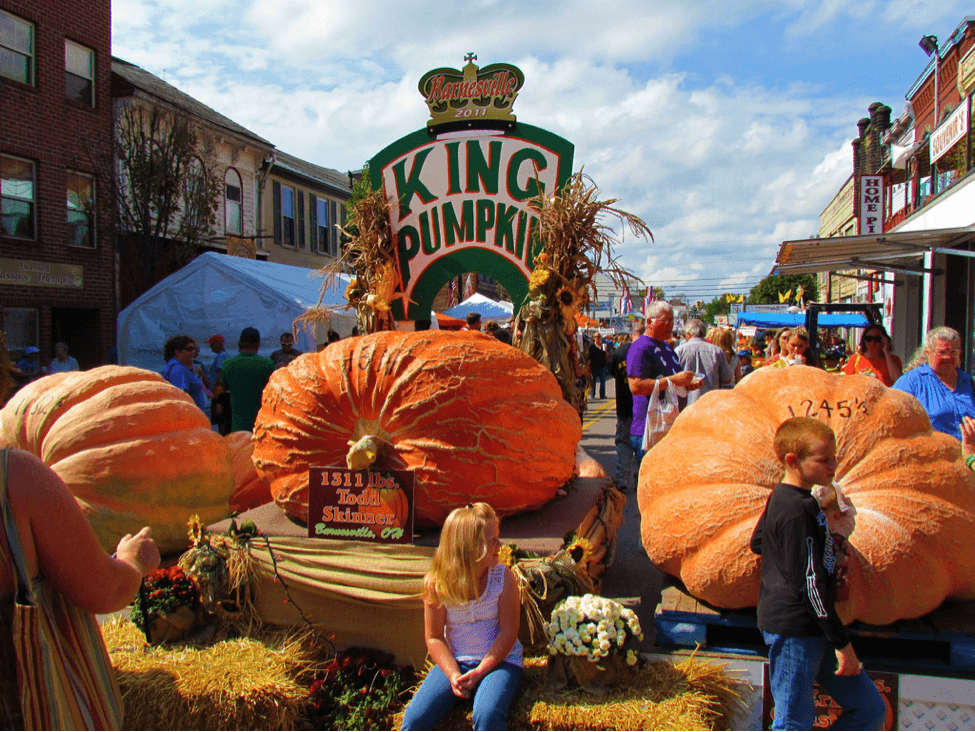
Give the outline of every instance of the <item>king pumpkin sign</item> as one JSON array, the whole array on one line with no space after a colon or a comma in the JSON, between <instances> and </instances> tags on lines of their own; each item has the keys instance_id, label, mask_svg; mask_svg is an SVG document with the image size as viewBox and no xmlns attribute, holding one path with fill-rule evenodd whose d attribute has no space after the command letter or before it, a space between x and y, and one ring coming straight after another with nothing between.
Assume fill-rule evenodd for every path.
<instances>
[{"instance_id":1,"label":"king pumpkin sign","mask_svg":"<svg viewBox=\"0 0 975 732\"><path fill-rule=\"evenodd\" d=\"M474 64L475 56L469 53L463 70L440 68L425 74L418 85L432 114L427 126L391 144L369 161L373 187L384 192L390 203L390 223L397 245L403 294L410 307L404 314L401 300L393 304L396 319L429 319L435 294L452 277L469 271L487 275L501 283L517 307L525 300L534 257L542 250L537 234L538 217L528 202L541 191L550 195L570 179L574 145L550 132L517 121L510 108L525 78L520 70L508 64L493 64L480 69Z\"/></svg>"}]
</instances>

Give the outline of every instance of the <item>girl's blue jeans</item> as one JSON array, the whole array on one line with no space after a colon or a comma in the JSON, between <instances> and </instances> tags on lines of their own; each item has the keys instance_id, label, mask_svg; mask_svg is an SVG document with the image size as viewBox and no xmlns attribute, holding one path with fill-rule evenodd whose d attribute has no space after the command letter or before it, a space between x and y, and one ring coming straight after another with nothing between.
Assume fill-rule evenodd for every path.
<instances>
[{"instance_id":1,"label":"girl's blue jeans","mask_svg":"<svg viewBox=\"0 0 975 732\"><path fill-rule=\"evenodd\" d=\"M475 730L506 730L508 710L518 691L524 669L505 661L487 674L476 688L473 699L473 726ZM449 680L438 666L434 666L407 707L402 724L402 730L431 730L457 704L463 700L453 693ZM461 672L465 673L477 666L477 662L458 662Z\"/></svg>"},{"instance_id":2,"label":"girl's blue jeans","mask_svg":"<svg viewBox=\"0 0 975 732\"><path fill-rule=\"evenodd\" d=\"M832 647L823 636L797 637L783 636L763 631L764 640L769 647L769 666L770 688L775 706L772 730L809 730L813 728L815 712L813 682L817 681L842 709L843 713L830 728L834 730L882 730L887 707L874 683L864 670L855 676L836 676L837 661Z\"/></svg>"}]
</instances>

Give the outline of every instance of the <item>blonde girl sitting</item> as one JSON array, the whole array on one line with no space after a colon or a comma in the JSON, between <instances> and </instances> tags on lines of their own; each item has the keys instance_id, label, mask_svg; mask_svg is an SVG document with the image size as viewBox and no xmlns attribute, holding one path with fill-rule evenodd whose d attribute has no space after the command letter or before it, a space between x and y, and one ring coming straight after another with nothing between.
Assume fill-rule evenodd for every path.
<instances>
[{"instance_id":1,"label":"blonde girl sitting","mask_svg":"<svg viewBox=\"0 0 975 732\"><path fill-rule=\"evenodd\" d=\"M435 664L405 711L402 730L431 729L462 699L473 698L473 721L475 730L502 730L507 728L508 709L518 690L523 673L522 648L519 641L520 603L516 581L508 568L499 562L499 519L490 505L481 502L451 511L442 529L440 542L424 581L424 619L426 646Z\"/></svg>"}]
</instances>

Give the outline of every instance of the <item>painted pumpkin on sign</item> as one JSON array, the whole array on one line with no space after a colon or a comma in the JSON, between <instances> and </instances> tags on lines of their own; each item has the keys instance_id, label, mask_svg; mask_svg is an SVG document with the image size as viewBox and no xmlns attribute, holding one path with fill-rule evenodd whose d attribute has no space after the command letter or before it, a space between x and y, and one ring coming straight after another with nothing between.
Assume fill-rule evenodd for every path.
<instances>
[{"instance_id":1,"label":"painted pumpkin on sign","mask_svg":"<svg viewBox=\"0 0 975 732\"><path fill-rule=\"evenodd\" d=\"M934 430L917 399L866 376L834 376L813 367L797 366L786 369L762 368L747 376L734 390L709 392L680 415L669 434L645 456L640 471L638 494L643 542L653 563L667 574L680 578L691 594L716 607L737 608L757 605L760 579L758 557L749 550L749 540L769 495L784 473L773 449L773 436L780 423L793 416L812 416L830 425L837 436L837 482L858 511L848 568L849 599L836 604L842 620L882 624L922 615L938 607L946 598L975 600L975 475L960 461L960 442Z\"/></svg>"},{"instance_id":2,"label":"painted pumpkin on sign","mask_svg":"<svg viewBox=\"0 0 975 732\"><path fill-rule=\"evenodd\" d=\"M530 357L482 333L429 331L413 333L385 332L340 341L317 353L305 354L271 376L255 426L254 464L268 481L275 501L292 517L308 521L308 466L348 466L415 470L416 523L441 525L451 510L473 501L488 501L501 516L534 509L546 503L573 474L576 446L582 434L578 416L562 398L556 377Z\"/></svg>"},{"instance_id":3,"label":"painted pumpkin on sign","mask_svg":"<svg viewBox=\"0 0 975 732\"><path fill-rule=\"evenodd\" d=\"M112 552L121 536L137 533L145 524L152 527L153 538L163 555L183 550L188 546L187 521L196 513L204 525L225 518L233 484L229 453L223 438L211 430L209 419L186 394L155 373L134 367L104 366L93 370L50 375L23 387L0 411L0 425L5 443L35 454L59 475L79 503L105 549Z\"/></svg>"}]
</instances>

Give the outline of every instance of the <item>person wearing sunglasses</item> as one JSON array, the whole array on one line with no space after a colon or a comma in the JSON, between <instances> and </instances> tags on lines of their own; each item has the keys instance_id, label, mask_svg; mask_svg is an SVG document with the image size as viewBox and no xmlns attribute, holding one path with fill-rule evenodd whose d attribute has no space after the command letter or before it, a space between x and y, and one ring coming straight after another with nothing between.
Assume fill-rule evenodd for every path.
<instances>
[{"instance_id":1,"label":"person wearing sunglasses","mask_svg":"<svg viewBox=\"0 0 975 732\"><path fill-rule=\"evenodd\" d=\"M207 402L207 389L200 377L203 373L194 364L194 359L199 351L196 341L191 337L184 335L180 335L169 338L164 345L164 357L168 363L162 375L169 382L189 395L200 409L209 414Z\"/></svg>"},{"instance_id":2,"label":"person wearing sunglasses","mask_svg":"<svg viewBox=\"0 0 975 732\"><path fill-rule=\"evenodd\" d=\"M848 375L861 374L872 376L878 379L888 387L893 386L894 382L901 376L903 368L901 359L890 351L890 339L884 327L878 324L867 326L860 341L858 350L848 361L842 370Z\"/></svg>"}]
</instances>

